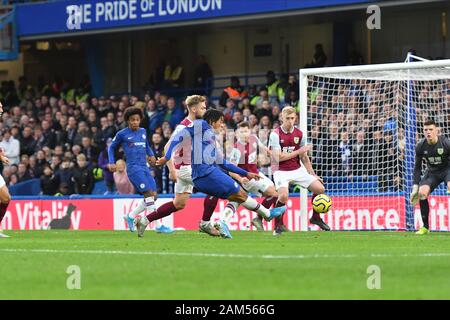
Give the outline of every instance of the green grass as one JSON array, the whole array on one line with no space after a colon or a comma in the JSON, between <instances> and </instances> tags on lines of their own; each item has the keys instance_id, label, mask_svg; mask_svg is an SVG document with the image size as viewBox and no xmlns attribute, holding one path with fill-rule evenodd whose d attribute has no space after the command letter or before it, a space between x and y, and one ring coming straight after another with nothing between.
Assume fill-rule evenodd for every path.
<instances>
[{"instance_id":1,"label":"green grass","mask_svg":"<svg viewBox=\"0 0 450 320\"><path fill-rule=\"evenodd\" d=\"M141 240L129 232L95 231L10 231L11 239L0 239L0 299L450 299L450 233L434 233L422 237L409 233L379 232L306 232L286 233L277 238L266 232L233 232L234 239L213 238L193 231L183 231L170 235L156 234L149 230ZM367 289L367 267L375 264L381 268L381 290L371 290ZM66 284L69 275L65 272L70 265L78 265L81 271L81 290L68 290Z\"/></svg>"}]
</instances>

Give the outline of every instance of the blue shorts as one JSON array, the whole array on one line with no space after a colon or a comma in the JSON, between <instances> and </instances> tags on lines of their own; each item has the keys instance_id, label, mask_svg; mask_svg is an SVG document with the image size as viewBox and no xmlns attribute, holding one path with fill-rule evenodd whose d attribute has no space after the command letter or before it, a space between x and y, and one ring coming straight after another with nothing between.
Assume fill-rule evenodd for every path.
<instances>
[{"instance_id":1,"label":"blue shorts","mask_svg":"<svg viewBox=\"0 0 450 320\"><path fill-rule=\"evenodd\" d=\"M156 184L154 179L151 175L150 171L148 167L132 167L127 169L127 174L130 181L138 192L142 194L147 191L151 191L156 192L157 188L156 189Z\"/></svg>"},{"instance_id":2,"label":"blue shorts","mask_svg":"<svg viewBox=\"0 0 450 320\"><path fill-rule=\"evenodd\" d=\"M206 194L217 197L223 199L227 199L233 194L237 193L241 188L239 184L227 174L223 172L220 168L216 167L211 173L207 175L193 180L194 185L197 190Z\"/></svg>"}]
</instances>

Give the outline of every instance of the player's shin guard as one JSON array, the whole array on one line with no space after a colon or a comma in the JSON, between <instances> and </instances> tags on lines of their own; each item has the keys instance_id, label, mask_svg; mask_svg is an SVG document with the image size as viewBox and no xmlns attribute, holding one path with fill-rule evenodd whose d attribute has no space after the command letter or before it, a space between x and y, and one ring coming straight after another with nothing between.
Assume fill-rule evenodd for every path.
<instances>
[{"instance_id":1,"label":"player's shin guard","mask_svg":"<svg viewBox=\"0 0 450 320\"><path fill-rule=\"evenodd\" d=\"M177 211L177 209L174 204L173 201L166 203L162 205L155 211L147 215L147 218L150 222L161 219Z\"/></svg>"},{"instance_id":2,"label":"player's shin guard","mask_svg":"<svg viewBox=\"0 0 450 320\"><path fill-rule=\"evenodd\" d=\"M277 198L275 197L265 197L261 204L264 207L268 209L270 209L274 204L274 207L277 200ZM259 214L258 213L256 219L258 219L262 221L263 217Z\"/></svg>"},{"instance_id":3,"label":"player's shin guard","mask_svg":"<svg viewBox=\"0 0 450 320\"><path fill-rule=\"evenodd\" d=\"M146 208L150 210L150 212L152 212L156 210L156 208L155 201L153 196L148 197L144 198L144 201Z\"/></svg>"},{"instance_id":4,"label":"player's shin guard","mask_svg":"<svg viewBox=\"0 0 450 320\"><path fill-rule=\"evenodd\" d=\"M210 221L218 202L218 198L213 196L206 196L204 200L204 209L202 219L202 221Z\"/></svg>"},{"instance_id":5,"label":"player's shin guard","mask_svg":"<svg viewBox=\"0 0 450 320\"><path fill-rule=\"evenodd\" d=\"M228 223L229 219L234 215L237 209L237 206L235 202L229 202L221 213L221 217L220 218L222 222Z\"/></svg>"},{"instance_id":6,"label":"player's shin guard","mask_svg":"<svg viewBox=\"0 0 450 320\"><path fill-rule=\"evenodd\" d=\"M429 204L428 199L423 199L425 200L420 200L420 207L422 219L423 225L425 228L429 229Z\"/></svg>"},{"instance_id":7,"label":"player's shin guard","mask_svg":"<svg viewBox=\"0 0 450 320\"><path fill-rule=\"evenodd\" d=\"M275 197L267 197L265 198L264 199L262 203L261 203L265 208L270 209L273 204L275 206L277 202L277 198Z\"/></svg>"},{"instance_id":8,"label":"player's shin guard","mask_svg":"<svg viewBox=\"0 0 450 320\"><path fill-rule=\"evenodd\" d=\"M256 212L260 215L268 218L270 217L270 213L269 209L266 208L258 203L257 201L250 197L248 197L246 201L242 203L243 206L248 209Z\"/></svg>"},{"instance_id":9,"label":"player's shin guard","mask_svg":"<svg viewBox=\"0 0 450 320\"><path fill-rule=\"evenodd\" d=\"M321 219L320 213L317 212L313 209L312 219ZM312 206L313 202L314 198L318 195L314 193L311 198L311 204ZM312 207L314 208L313 205Z\"/></svg>"},{"instance_id":10,"label":"player's shin guard","mask_svg":"<svg viewBox=\"0 0 450 320\"><path fill-rule=\"evenodd\" d=\"M156 207L154 198L155 197L152 196L144 198L144 203L147 210L152 213L156 211ZM160 228L162 225L160 221L159 220L155 220L155 222L156 228Z\"/></svg>"},{"instance_id":11,"label":"player's shin guard","mask_svg":"<svg viewBox=\"0 0 450 320\"><path fill-rule=\"evenodd\" d=\"M284 214L280 216L275 218L275 229L284 225L283 219L284 215ZM276 201L275 207L281 207L287 205L279 201Z\"/></svg>"},{"instance_id":12,"label":"player's shin guard","mask_svg":"<svg viewBox=\"0 0 450 320\"><path fill-rule=\"evenodd\" d=\"M146 208L146 206L144 200L142 200L135 209L130 212L129 215L130 217L134 219L136 216L143 212Z\"/></svg>"}]
</instances>

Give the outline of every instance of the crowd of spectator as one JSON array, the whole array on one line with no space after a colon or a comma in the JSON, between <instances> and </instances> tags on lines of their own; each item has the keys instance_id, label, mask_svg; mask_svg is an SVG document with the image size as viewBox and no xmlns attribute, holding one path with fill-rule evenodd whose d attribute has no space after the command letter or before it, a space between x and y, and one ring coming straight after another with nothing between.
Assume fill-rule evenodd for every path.
<instances>
[{"instance_id":1,"label":"crowd of spectator","mask_svg":"<svg viewBox=\"0 0 450 320\"><path fill-rule=\"evenodd\" d=\"M22 77L17 86L11 81L2 83L0 90L0 98L4 106L0 124L1 141L0 146L11 161L10 165L0 167L3 176L9 186L35 178L41 179L42 191L45 195L91 194L96 181L104 180L108 192L127 192L133 189L124 185L125 180L120 170L115 176L105 168L108 162L107 148L117 131L126 126L123 115L125 109L132 105L142 108L144 112L143 127L147 130L151 147L157 156L161 156L165 145L177 124L187 115L183 99L169 96L158 91L148 93L141 97L134 95L91 97L86 93L90 91L88 82L80 85L78 89L71 88L65 81L46 84L42 82L35 86L28 83L26 78ZM285 76L278 80L270 70L267 74L267 84L256 90L255 86L244 90L241 86L237 77L233 77L229 88L225 89L217 104L207 100L208 107L218 108L224 112L226 123L229 128L235 128L240 121L248 121L257 133L261 129L269 130L280 125L279 115L281 108L287 103L297 105L298 96L297 79L293 76ZM159 193L173 193L173 182L168 179L167 168L154 168L153 173L157 183ZM239 97L229 95L231 89L240 91ZM267 140L268 134L260 133Z\"/></svg>"}]
</instances>

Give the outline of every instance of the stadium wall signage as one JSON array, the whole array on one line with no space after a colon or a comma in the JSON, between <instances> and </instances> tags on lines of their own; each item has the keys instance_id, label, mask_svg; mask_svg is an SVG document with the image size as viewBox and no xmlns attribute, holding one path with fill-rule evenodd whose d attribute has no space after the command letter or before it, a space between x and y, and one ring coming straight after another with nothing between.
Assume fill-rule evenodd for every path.
<instances>
[{"instance_id":1,"label":"stadium wall signage","mask_svg":"<svg viewBox=\"0 0 450 320\"><path fill-rule=\"evenodd\" d=\"M46 230L57 221L61 221L70 216L70 230L127 230L123 217L125 213L130 212L141 200L140 198L76 199L63 200L53 197L43 200L27 199L13 200L2 223L2 228L6 230ZM405 202L404 196L365 196L359 197L333 196L333 209L327 214L323 215L324 221L334 230L405 230L405 209L398 205ZM190 230L198 230L198 222L201 218L202 212L198 208L203 208L203 198L192 198L182 212L164 218L163 223L175 229ZM443 231L450 231L450 198L443 196L435 196L430 198L430 226L432 230ZM296 231L307 230L307 219L300 214L300 197L291 197L287 203L288 209L286 213L285 222L289 229ZM252 230L251 220L256 214L240 207L237 214L232 218L229 224L231 230ZM221 199L211 220L218 220L220 211L226 206L226 201ZM417 207L414 216L414 223L417 229L420 219L420 211ZM172 200L172 198L159 198L157 202L157 206ZM266 224L266 230L272 230L272 224ZM311 216L311 207L307 208ZM152 222L149 228L155 228ZM311 230L317 230L314 225Z\"/></svg>"},{"instance_id":2,"label":"stadium wall signage","mask_svg":"<svg viewBox=\"0 0 450 320\"><path fill-rule=\"evenodd\" d=\"M167 23L195 21L203 22L200 20L239 16L246 16L254 14L266 14L328 6L347 5L351 4L373 2L374 0L284 0L277 1L267 0L130 0L63 0L54 2L40 3L32 3L16 4L17 36L26 37L41 35L49 35L86 32L91 31L105 31L123 28L152 26Z\"/></svg>"}]
</instances>

